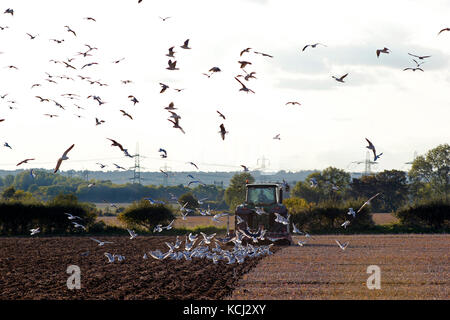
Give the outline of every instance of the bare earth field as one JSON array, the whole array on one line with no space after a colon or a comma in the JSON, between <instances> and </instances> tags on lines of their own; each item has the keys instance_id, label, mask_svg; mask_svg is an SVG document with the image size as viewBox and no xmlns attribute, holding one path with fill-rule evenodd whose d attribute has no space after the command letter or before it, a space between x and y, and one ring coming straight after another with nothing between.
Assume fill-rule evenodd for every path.
<instances>
[{"instance_id":1,"label":"bare earth field","mask_svg":"<svg viewBox=\"0 0 450 320\"><path fill-rule=\"evenodd\" d=\"M261 263L249 273L243 276L230 299L338 299L450 299L450 235L349 235L347 236L316 236L303 247L297 246L285 247L276 254L264 258ZM366 273L368 265L378 265L381 270L381 289L368 290L366 283L370 274ZM349 241L349 245L344 252L335 244L335 238L342 242ZM305 237L294 237L294 240L305 240Z\"/></svg>"},{"instance_id":2,"label":"bare earth field","mask_svg":"<svg viewBox=\"0 0 450 320\"><path fill-rule=\"evenodd\" d=\"M132 240L127 237L98 237L102 240L115 242L101 247L87 237L9 238L0 238L0 300L23 299L149 299L220 299L230 294L238 279L256 265L261 258L248 259L242 264L227 265L223 260L216 265L210 260L194 258L190 261L182 260L178 261L170 260L158 261L149 256L147 260L143 259L144 252L157 249L167 253L168 248L164 242L174 242L176 237L138 237ZM68 265L78 265L81 271L81 290L69 290L66 284L69 276L66 272ZM104 252L125 255L125 261L108 263ZM89 251L89 256L81 256L81 253Z\"/></svg>"},{"instance_id":3,"label":"bare earth field","mask_svg":"<svg viewBox=\"0 0 450 320\"><path fill-rule=\"evenodd\" d=\"M372 216L373 220L376 225L385 225L399 222L399 220L390 213L373 213Z\"/></svg>"}]
</instances>

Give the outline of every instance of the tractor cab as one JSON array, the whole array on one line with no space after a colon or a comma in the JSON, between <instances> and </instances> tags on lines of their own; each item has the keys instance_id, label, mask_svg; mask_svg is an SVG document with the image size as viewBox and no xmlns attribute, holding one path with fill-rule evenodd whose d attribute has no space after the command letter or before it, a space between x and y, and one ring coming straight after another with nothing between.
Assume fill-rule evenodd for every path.
<instances>
[{"instance_id":1,"label":"tractor cab","mask_svg":"<svg viewBox=\"0 0 450 320\"><path fill-rule=\"evenodd\" d=\"M275 221L276 217L275 212L286 218L288 214L286 207L282 204L283 196L283 185L277 184L246 184L246 195L245 202L237 207L235 215L240 217L244 222L238 223L237 217L235 220L235 230L239 229L244 230L248 228L255 232L261 228L266 229L265 239L277 239L276 243L285 243L290 244L292 241L289 230L289 225L285 225Z\"/></svg>"}]
</instances>

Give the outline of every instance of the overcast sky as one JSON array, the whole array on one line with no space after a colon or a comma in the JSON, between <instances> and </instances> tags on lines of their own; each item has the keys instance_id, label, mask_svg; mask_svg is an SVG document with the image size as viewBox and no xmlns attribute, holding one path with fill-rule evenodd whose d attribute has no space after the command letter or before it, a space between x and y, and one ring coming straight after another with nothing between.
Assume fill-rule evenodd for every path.
<instances>
[{"instance_id":1,"label":"overcast sky","mask_svg":"<svg viewBox=\"0 0 450 320\"><path fill-rule=\"evenodd\" d=\"M370 139L382 155L374 170L407 169L415 151L420 154L450 140L449 120L450 116L450 32L437 33L443 28L450 27L450 1L255 1L167 1L93 0L61 1L3 0L0 14L0 30L0 96L7 94L0 105L0 154L0 169L15 169L17 163L27 158L36 158L18 168L54 168L57 160L71 144L75 144L61 170L99 169L98 162L108 165L104 170L114 170L113 162L128 168L134 164L134 159L128 158L105 138L115 139L133 154L138 142L144 171L156 171L166 164L175 172L194 169L187 162L194 161L202 171L239 171L241 163L252 169L260 167L262 157L268 158L268 171L321 169L331 166L354 171L363 171L364 165L351 164L366 157L366 138ZM238 60L251 61L245 71L255 71L256 79L242 80L255 94L238 91L242 87L233 77L243 73ZM163 108L174 101L185 135L168 121L169 113ZM431 55L422 66L424 72L402 70L416 65L408 54ZM177 71L166 70L169 58L165 56L170 46L175 46ZM103 87L80 79L79 74L109 85ZM87 58L76 54L87 50L86 44L97 47ZM218 132L221 122L229 132L223 142ZM70 58L75 70L48 60L65 61ZM54 102L41 102L35 96L57 100L66 110L60 109ZM207 78L204 74L214 66L223 70ZM376 49L388 47L392 53L376 56ZM317 42L327 45L301 51L304 46ZM78 94L80 100L72 100L60 95L67 93ZM168 151L168 159L160 159L159 147ZM332 77L346 74L345 83L336 82ZM106 104L100 105L88 95L98 95ZM128 98L132 94L140 101L135 106ZM171 87L161 94L159 82ZM179 48L189 38L190 50ZM289 101L299 101L301 106L284 105ZM123 116L119 109L129 112L133 120ZM14 9L14 16L2 13L8 8ZM99 126L95 126L95 117L106 121ZM257 55L253 51L271 54L273 58ZM248 47L253 50L240 56L240 51ZM58 84L48 82L47 71ZM66 24L76 32L76 36L66 30ZM60 45L49 39L65 39ZM219 117L216 110L225 114L226 121ZM75 80L58 79L62 74ZM98 62L81 70L84 64ZM45 113L59 115L49 119ZM37 35L33 41L26 33ZM13 149L2 146L6 141ZM282 140L272 139L278 133ZM129 85L120 80L133 80ZM180 93L172 88L185 88ZM84 18L93 16L96 22ZM117 64L112 61L125 58Z\"/></svg>"}]
</instances>

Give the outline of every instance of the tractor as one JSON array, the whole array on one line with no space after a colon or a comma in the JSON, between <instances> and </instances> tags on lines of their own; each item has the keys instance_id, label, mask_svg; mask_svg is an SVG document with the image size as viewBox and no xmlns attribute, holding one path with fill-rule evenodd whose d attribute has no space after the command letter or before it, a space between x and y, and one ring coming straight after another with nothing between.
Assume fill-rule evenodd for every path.
<instances>
[{"instance_id":1,"label":"tractor","mask_svg":"<svg viewBox=\"0 0 450 320\"><path fill-rule=\"evenodd\" d=\"M235 213L235 231L239 229L244 230L248 228L254 231L263 229L266 230L264 241L259 240L258 243L270 241L268 242L283 245L288 245L292 244L289 226L275 221L276 217L275 212L287 219L288 214L287 209L282 203L283 197L283 185L279 184L246 184L246 195L245 202L237 207ZM239 223L238 217L244 221ZM288 186L284 185L288 190Z\"/></svg>"}]
</instances>

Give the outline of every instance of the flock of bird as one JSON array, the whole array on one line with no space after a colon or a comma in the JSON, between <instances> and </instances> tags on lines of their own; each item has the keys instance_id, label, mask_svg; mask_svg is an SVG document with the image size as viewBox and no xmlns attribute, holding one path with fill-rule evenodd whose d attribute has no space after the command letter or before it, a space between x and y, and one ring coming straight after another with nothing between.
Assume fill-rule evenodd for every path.
<instances>
[{"instance_id":1,"label":"flock of bird","mask_svg":"<svg viewBox=\"0 0 450 320\"><path fill-rule=\"evenodd\" d=\"M184 250L174 251L181 248L181 241L177 238L176 244L166 243L169 249L165 254L158 250L148 252L150 256L159 260L169 258L190 260L194 257L211 259L215 264L220 260L226 260L230 263L242 263L246 257L253 257L267 254L271 254L270 245L257 247L251 245L243 246L241 241L246 237L255 242L265 239L265 230L261 229L254 231L247 228L237 228L235 236L223 239L215 239L216 247L210 251L209 247L202 244L210 244L216 234L209 235L201 234L203 238L194 249L194 245L198 239L196 235L189 234L186 238ZM240 85L239 92L256 94L248 85L252 79L256 79L256 71L249 71L245 68L252 66L252 62L244 59L252 53L273 59L273 55L254 50L249 47L240 51L238 63L242 74L237 74L234 78ZM59 65L66 70L82 71L100 64L94 61L88 62L84 61L78 65L72 62L77 59L90 57L100 49L86 43L81 50L72 57L62 60L49 59L50 63ZM176 112L175 102L171 101L165 109L169 112L168 121L184 135L185 131L181 125L181 115ZM165 56L169 58L166 69L170 71L181 71L177 64L175 46L170 46ZM403 68L403 70L424 71L421 66L430 55L421 56L409 53L416 66ZM89 85L103 87L109 84L78 73L78 81L86 81ZM74 77L66 75L57 76L46 73L47 77L42 80L52 84L59 84L55 79L75 81ZM57 160L53 173L58 173L63 161L68 160L68 153L76 146L72 144ZM35 95L40 103L54 103L60 110L66 110L66 106L54 99ZM213 221L218 222L220 218L232 215L226 211L212 216L210 208L200 211L201 215L211 215ZM133 157L123 145L114 139L106 138L127 157ZM85 226L74 220L81 220L81 218L66 213L74 228L86 230ZM105 252L108 262L123 261L126 257ZM209 78L222 71L220 67L214 66L202 74ZM276 213L275 222L288 226L290 216L284 217ZM63 93L60 97L73 101L82 98L76 93ZM368 144L367 148L373 152L375 162L383 153L377 154L374 144L366 138ZM101 106L106 103L99 95L92 94L85 98L94 100ZM350 208L348 214L354 218L358 212L374 198L380 194L376 194L361 206L357 212ZM181 217L185 220L191 211L185 205L180 204ZM221 139L224 140L228 133L223 122L218 126ZM306 44L299 52L303 52L309 48L314 49L319 46L328 47L321 43ZM220 249L220 244L231 242L236 246L232 251ZM190 39L186 39L179 47L183 50L194 50L190 44ZM375 51L377 58L392 51L388 48L384 47ZM77 32L68 25L64 25L66 32L72 37L78 37ZM165 229L171 230L174 220L168 226L157 225L153 231L160 232ZM337 82L344 83L349 73L337 76L331 75ZM170 89L170 85L160 82L160 95ZM133 120L133 116L123 108L119 110L123 117ZM292 224L293 232L303 235L307 238L313 238L307 233L299 230ZM134 107L139 101L136 96L129 94L128 98ZM59 45L64 45L65 39L50 38L49 40ZM36 41L40 35L36 34L26 33L30 41ZM161 147L158 151L162 158L168 158L168 152ZM20 166L34 160L30 157L18 162L16 166ZM92 238L100 247L111 243ZM103 125L106 121L95 117L95 126ZM301 106L299 101L288 101L284 105ZM13 8L7 8L3 14L14 16ZM16 65L6 65L4 69L19 70ZM41 231L39 227L30 230L31 235L35 235ZM343 244L336 240L339 247L344 251L349 242ZM216 110L219 117L226 121L226 116L221 111ZM96 23L96 19L92 17L83 17L90 23ZM33 83L30 89L42 87L43 83ZM193 177L188 186L195 183L205 184ZM6 101L11 109L16 102L14 99ZM52 118L57 118L58 114L47 113L43 115ZM262 208L256 208L257 215L266 214ZM129 229L130 239L136 238L137 234ZM112 64L118 64L126 58L112 60ZM0 100L5 100L9 93L0 94ZM244 221L236 216L238 226L243 225ZM10 27L1 25L0 32L6 31ZM120 80L123 85L129 84L133 80ZM317 186L315 179L310 179L311 187ZM347 219L342 225L345 229L351 222ZM275 134L273 140L281 140L280 134ZM446 31L450 31L449 27L439 31L438 35ZM171 17L158 17L164 22ZM96 163L102 168L106 167L105 163ZM72 103L79 110L85 109L74 103ZM187 162L193 166L198 170L198 166L192 162ZM298 245L303 246L306 242L299 240ZM244 171L249 171L247 166L241 165ZM173 88L178 93L185 89ZM12 149L6 141L3 146ZM126 169L114 163L117 169ZM146 198L152 203L159 203L152 199ZM0 124L7 119L0 118ZM274 242L278 239L267 238ZM161 169L162 174L168 174ZM83 116L76 114L79 119ZM32 169L30 175L34 176ZM148 257L145 253L144 260Z\"/></svg>"}]
</instances>

